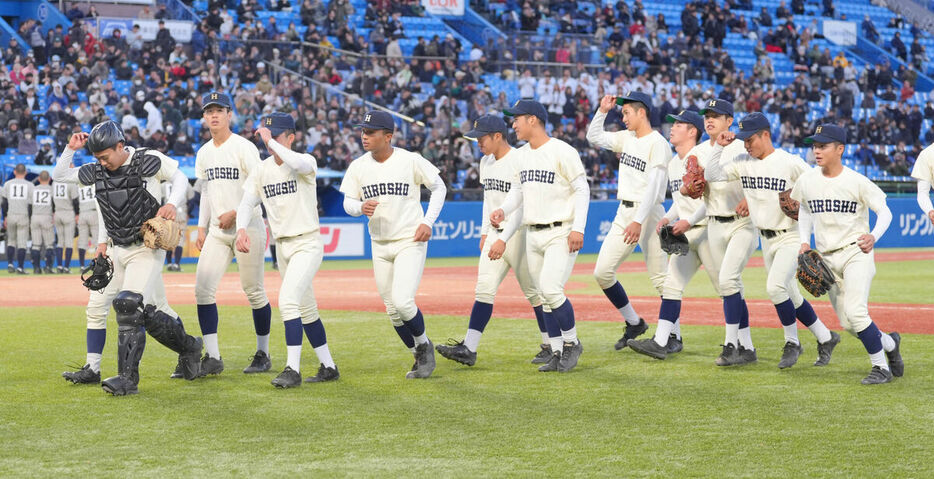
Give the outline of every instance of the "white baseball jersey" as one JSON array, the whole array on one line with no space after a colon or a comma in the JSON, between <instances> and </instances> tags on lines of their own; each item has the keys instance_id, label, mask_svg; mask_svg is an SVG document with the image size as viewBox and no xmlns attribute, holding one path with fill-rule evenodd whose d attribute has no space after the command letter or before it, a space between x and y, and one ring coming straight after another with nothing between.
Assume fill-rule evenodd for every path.
<instances>
[{"instance_id":1,"label":"white baseball jersey","mask_svg":"<svg viewBox=\"0 0 934 479\"><path fill-rule=\"evenodd\" d=\"M926 181L929 183L934 184L934 143L923 150L921 152L918 156L911 173L911 176L916 179Z\"/></svg>"},{"instance_id":2,"label":"white baseball jersey","mask_svg":"<svg viewBox=\"0 0 934 479\"><path fill-rule=\"evenodd\" d=\"M870 233L869 220L869 209L879 211L886 206L886 195L879 187L863 175L845 167L839 176L831 178L824 176L820 168L814 168L801 175L794 187L790 197L807 205L814 223L814 234L817 251L825 252L842 248L856 241L861 235Z\"/></svg>"},{"instance_id":3,"label":"white baseball jersey","mask_svg":"<svg viewBox=\"0 0 934 479\"><path fill-rule=\"evenodd\" d=\"M79 212L95 212L97 209L97 205L94 185L90 185L88 186L80 186L78 191L79 207Z\"/></svg>"},{"instance_id":4,"label":"white baseball jersey","mask_svg":"<svg viewBox=\"0 0 934 479\"><path fill-rule=\"evenodd\" d=\"M8 215L28 215L28 207L31 203L35 186L32 182L22 179L13 178L9 180L4 184L3 191L3 195L8 201Z\"/></svg>"},{"instance_id":5,"label":"white baseball jersey","mask_svg":"<svg viewBox=\"0 0 934 479\"><path fill-rule=\"evenodd\" d=\"M748 203L750 217L754 225L759 229L780 230L796 228L796 222L782 212L778 198L779 193L791 188L802 174L811 168L801 157L776 148L773 153L760 160L747 155L738 156L733 162L722 167L729 180L739 180Z\"/></svg>"},{"instance_id":6,"label":"white baseball jersey","mask_svg":"<svg viewBox=\"0 0 934 479\"><path fill-rule=\"evenodd\" d=\"M275 238L286 238L319 231L316 189L316 170L302 175L285 164L278 165L273 156L262 161L261 165L251 173L243 188L254 191L265 207L271 232ZM313 165L317 161L310 155L304 154Z\"/></svg>"},{"instance_id":7,"label":"white baseball jersey","mask_svg":"<svg viewBox=\"0 0 934 479\"><path fill-rule=\"evenodd\" d=\"M217 147L212 139L199 148L196 156L195 171L196 177L206 181L208 186L208 198L211 214L211 228L219 230L219 216L227 212L236 210L242 197L244 183L251 172L261 164L258 150L252 142L236 134L232 134L223 144ZM261 212L258 205L253 213L254 221L261 222Z\"/></svg>"},{"instance_id":8,"label":"white baseball jersey","mask_svg":"<svg viewBox=\"0 0 934 479\"><path fill-rule=\"evenodd\" d=\"M523 201L523 224L545 224L557 222L571 222L575 219L574 189L571 183L577 178L586 174L578 151L566 142L556 138L551 138L537 149L532 149L528 143L518 149L518 181L521 186Z\"/></svg>"},{"instance_id":9,"label":"white baseball jersey","mask_svg":"<svg viewBox=\"0 0 934 479\"><path fill-rule=\"evenodd\" d=\"M741 182L737 180L718 182L708 182L707 189L704 196L708 216L733 216L737 215L735 208L744 198ZM741 140L735 140L723 149L719 162L722 167L733 162L738 156L747 154L744 144ZM706 169L715 147L710 141L704 141L692 150L697 157L699 166Z\"/></svg>"},{"instance_id":10,"label":"white baseball jersey","mask_svg":"<svg viewBox=\"0 0 934 479\"><path fill-rule=\"evenodd\" d=\"M56 212L69 212L74 213L73 199L78 198L78 187L74 184L69 184L60 182L52 183L53 197L53 202Z\"/></svg>"},{"instance_id":11,"label":"white baseball jersey","mask_svg":"<svg viewBox=\"0 0 934 479\"><path fill-rule=\"evenodd\" d=\"M367 152L352 162L345 174L339 190L347 196L365 202L372 199L379 203L374 213L368 220L368 226L371 238L375 241L391 241L414 237L417 227L423 222L424 214L420 201L421 194L420 185L430 186L440 170L419 154L396 147L390 157L381 163L372 158L371 153Z\"/></svg>"},{"instance_id":12,"label":"white baseball jersey","mask_svg":"<svg viewBox=\"0 0 934 479\"><path fill-rule=\"evenodd\" d=\"M32 201L32 216L51 216L53 211L52 208L52 189L51 185L47 185L37 184L33 190Z\"/></svg>"},{"instance_id":13,"label":"white baseball jersey","mask_svg":"<svg viewBox=\"0 0 934 479\"><path fill-rule=\"evenodd\" d=\"M698 147L696 146L688 152L684 161L677 155L673 156L668 165L668 179L669 191L671 192L674 206L677 208L679 219L686 219L691 218L700 208L704 206L704 199L700 198L694 199L688 196L678 194L682 185L682 179L686 171L685 164L687 160L693 156L696 156L695 151ZM703 225L707 223L706 216L694 225Z\"/></svg>"},{"instance_id":14,"label":"white baseball jersey","mask_svg":"<svg viewBox=\"0 0 934 479\"><path fill-rule=\"evenodd\" d=\"M634 132L629 130L610 132L604 131L604 123L606 114L598 111L590 125L587 137L592 144L612 151L619 154L619 174L617 199L635 202L642 202L649 178L649 174L653 168L666 168L672 156L670 144L661 134L654 130L643 138L638 138ZM661 203L664 199L663 191L657 201Z\"/></svg>"},{"instance_id":15,"label":"white baseball jersey","mask_svg":"<svg viewBox=\"0 0 934 479\"><path fill-rule=\"evenodd\" d=\"M515 148L510 148L509 152L498 160L491 154L480 159L479 166L480 181L483 186L483 194L484 216L481 234L487 234L490 226L488 212L504 203L507 195L513 185L514 181L518 174L518 165L520 153ZM500 224L500 229L505 229L512 215L508 215Z\"/></svg>"},{"instance_id":16,"label":"white baseball jersey","mask_svg":"<svg viewBox=\"0 0 934 479\"><path fill-rule=\"evenodd\" d=\"M186 183L186 193L183 200L179 206L177 206L177 217L187 217L188 211L188 201L193 198L194 193L190 185ZM171 181L166 181L162 183L163 202L167 202L172 195L172 190L173 186Z\"/></svg>"}]
</instances>

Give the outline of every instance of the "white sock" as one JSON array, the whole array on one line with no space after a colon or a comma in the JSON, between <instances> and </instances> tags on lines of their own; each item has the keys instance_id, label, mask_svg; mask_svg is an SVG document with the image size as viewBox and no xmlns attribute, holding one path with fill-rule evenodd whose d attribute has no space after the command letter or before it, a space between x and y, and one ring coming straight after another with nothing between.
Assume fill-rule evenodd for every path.
<instances>
[{"instance_id":1,"label":"white sock","mask_svg":"<svg viewBox=\"0 0 934 479\"><path fill-rule=\"evenodd\" d=\"M676 338L681 339L681 327L680 318L679 318L675 321L673 331L671 332L675 334Z\"/></svg>"},{"instance_id":2,"label":"white sock","mask_svg":"<svg viewBox=\"0 0 934 479\"><path fill-rule=\"evenodd\" d=\"M552 348L552 353L557 352L563 352L563 340L561 336L556 338L548 338Z\"/></svg>"},{"instance_id":3,"label":"white sock","mask_svg":"<svg viewBox=\"0 0 934 479\"><path fill-rule=\"evenodd\" d=\"M327 342L326 344L313 348L318 358L320 363L329 368L334 368L335 364L331 356Z\"/></svg>"},{"instance_id":4,"label":"white sock","mask_svg":"<svg viewBox=\"0 0 934 479\"><path fill-rule=\"evenodd\" d=\"M655 333L654 340L657 344L663 347L667 345L671 332L677 324L669 321L660 319L658 322L657 328Z\"/></svg>"},{"instance_id":5,"label":"white sock","mask_svg":"<svg viewBox=\"0 0 934 479\"><path fill-rule=\"evenodd\" d=\"M881 333L881 339L884 352L890 352L894 350L896 346L894 339L890 335L886 333Z\"/></svg>"},{"instance_id":6,"label":"white sock","mask_svg":"<svg viewBox=\"0 0 934 479\"><path fill-rule=\"evenodd\" d=\"M872 366L879 366L880 368L888 370L889 368L886 357L883 350L876 353L870 354L870 358Z\"/></svg>"},{"instance_id":7,"label":"white sock","mask_svg":"<svg viewBox=\"0 0 934 479\"><path fill-rule=\"evenodd\" d=\"M476 352L480 339L482 335L482 332L472 329L468 329L464 341L464 345L472 352Z\"/></svg>"},{"instance_id":8,"label":"white sock","mask_svg":"<svg viewBox=\"0 0 934 479\"><path fill-rule=\"evenodd\" d=\"M287 366L297 372L300 372L300 365L302 345L297 345L291 346L287 346Z\"/></svg>"},{"instance_id":9,"label":"white sock","mask_svg":"<svg viewBox=\"0 0 934 479\"><path fill-rule=\"evenodd\" d=\"M427 332L426 332L421 335L415 337L416 345L424 344L429 342L429 340L427 336Z\"/></svg>"},{"instance_id":10,"label":"white sock","mask_svg":"<svg viewBox=\"0 0 934 479\"><path fill-rule=\"evenodd\" d=\"M576 344L578 342L577 337L576 331L576 327L572 327L569 331L562 331L562 338L564 342Z\"/></svg>"},{"instance_id":11,"label":"white sock","mask_svg":"<svg viewBox=\"0 0 934 479\"><path fill-rule=\"evenodd\" d=\"M800 344L798 339L797 328L797 324L795 323L791 325L783 325L784 334L786 343L789 342L793 343L797 345Z\"/></svg>"},{"instance_id":12,"label":"white sock","mask_svg":"<svg viewBox=\"0 0 934 479\"><path fill-rule=\"evenodd\" d=\"M268 355L269 353L269 334L261 336L257 335L257 349L264 352Z\"/></svg>"},{"instance_id":13,"label":"white sock","mask_svg":"<svg viewBox=\"0 0 934 479\"><path fill-rule=\"evenodd\" d=\"M203 341L206 353L209 356L216 359L220 359L220 356L218 344L218 337L217 332L213 334L207 334L203 335Z\"/></svg>"},{"instance_id":14,"label":"white sock","mask_svg":"<svg viewBox=\"0 0 934 479\"><path fill-rule=\"evenodd\" d=\"M542 342L542 344L549 344L549 337L547 331L543 332L541 332Z\"/></svg>"},{"instance_id":15,"label":"white sock","mask_svg":"<svg viewBox=\"0 0 934 479\"><path fill-rule=\"evenodd\" d=\"M633 325L639 325L640 319L638 315L634 309L631 302L623 307L618 309L622 316L628 324Z\"/></svg>"},{"instance_id":16,"label":"white sock","mask_svg":"<svg viewBox=\"0 0 934 479\"><path fill-rule=\"evenodd\" d=\"M736 324L726 324L725 345L730 344L737 345L738 339L738 331L739 327L738 323Z\"/></svg>"},{"instance_id":17,"label":"white sock","mask_svg":"<svg viewBox=\"0 0 934 479\"><path fill-rule=\"evenodd\" d=\"M809 329L816 338L819 343L824 343L830 340L831 338L830 330L818 319L812 325L808 326Z\"/></svg>"},{"instance_id":18,"label":"white sock","mask_svg":"<svg viewBox=\"0 0 934 479\"><path fill-rule=\"evenodd\" d=\"M751 337L751 328L747 327L748 328L739 329L737 334L739 345L748 350L755 350Z\"/></svg>"},{"instance_id":19,"label":"white sock","mask_svg":"<svg viewBox=\"0 0 934 479\"><path fill-rule=\"evenodd\" d=\"M87 353L87 357L86 364L90 365L90 369L95 372L100 372L100 367L102 356L102 354L96 353Z\"/></svg>"},{"instance_id":20,"label":"white sock","mask_svg":"<svg viewBox=\"0 0 934 479\"><path fill-rule=\"evenodd\" d=\"M411 353L415 354L416 350L416 348L414 347L410 348L407 349L409 349Z\"/></svg>"}]
</instances>

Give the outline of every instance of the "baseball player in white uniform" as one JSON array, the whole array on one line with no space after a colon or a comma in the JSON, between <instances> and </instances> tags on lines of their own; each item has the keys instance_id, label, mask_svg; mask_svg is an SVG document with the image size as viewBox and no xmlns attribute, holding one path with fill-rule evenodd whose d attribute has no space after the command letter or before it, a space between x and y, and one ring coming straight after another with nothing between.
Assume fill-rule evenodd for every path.
<instances>
[{"instance_id":1,"label":"baseball player in white uniform","mask_svg":"<svg viewBox=\"0 0 934 479\"><path fill-rule=\"evenodd\" d=\"M659 239L653 228L662 218L665 212L661 204L664 200L668 165L671 159L671 146L663 136L652 128L649 119L653 103L650 95L640 92L634 92L622 97L604 96L587 132L587 139L592 145L619 153L618 198L620 202L615 219L600 249L593 274L601 289L626 322L624 334L614 346L618 350L626 347L628 340L636 338L647 330L647 324L634 310L623 287L616 278L616 271L624 260L640 245L652 285L661 295L666 272L667 254L661 250ZM625 131L608 132L603 129L607 113L618 103L622 105L623 120L627 127Z\"/></svg>"},{"instance_id":2,"label":"baseball player in white uniform","mask_svg":"<svg viewBox=\"0 0 934 479\"><path fill-rule=\"evenodd\" d=\"M9 272L23 275L27 274L25 267L26 248L30 239L29 216L33 194L33 190L35 186L32 182L25 179L27 172L25 164L17 164L14 169L14 178L5 182L2 189L3 195L3 201L4 225L7 229L7 248L8 268ZM12 267L14 257L18 266L13 271Z\"/></svg>"},{"instance_id":3,"label":"baseball player in white uniform","mask_svg":"<svg viewBox=\"0 0 934 479\"><path fill-rule=\"evenodd\" d=\"M411 370L406 373L406 379L429 378L435 367L434 348L427 335L423 316L415 302L415 297L422 275L433 224L442 209L446 192L446 188L437 168L419 154L391 146L395 126L392 115L381 111L367 111L361 124L363 149L368 152L351 162L339 189L344 195L344 210L352 216L367 215L371 242L374 274L378 289L397 334L414 355L415 362ZM421 185L426 186L431 192L428 208L424 213L420 203Z\"/></svg>"},{"instance_id":4,"label":"baseball player in white uniform","mask_svg":"<svg viewBox=\"0 0 934 479\"><path fill-rule=\"evenodd\" d=\"M683 349L679 319L684 289L702 264L715 289L719 292L719 264L715 261L707 235L707 220L704 200L680 194L686 163L694 154L694 150L704 131L704 118L691 110L683 110L675 115L668 115L665 121L673 123L670 133L670 140L677 153L668 164L668 182L673 200L672 206L663 218L657 223L656 232L666 225L672 224L673 235L683 234L687 237L690 249L686 255L670 255L663 290L658 325L653 338L629 339L628 346L637 352L658 359L665 359L668 354L679 352Z\"/></svg>"},{"instance_id":5,"label":"baseball player in white uniform","mask_svg":"<svg viewBox=\"0 0 934 479\"><path fill-rule=\"evenodd\" d=\"M904 374L904 365L900 352L900 335L895 332L888 334L881 332L869 315L868 301L872 279L875 273L873 247L891 223L892 214L886 204L886 194L868 178L840 164L846 144L846 129L832 124L818 126L814 135L807 138L806 143L812 144L818 167L804 173L795 184L791 194L792 199L800 202L799 215L800 253L810 250L810 236L813 228L816 248L834 275L835 283L829 291L830 300L842 326L860 339L869 354L872 367L870 373L861 382L867 385L886 383ZM870 231L868 212L871 208L877 215L875 227Z\"/></svg>"},{"instance_id":6,"label":"baseball player in white uniform","mask_svg":"<svg viewBox=\"0 0 934 479\"><path fill-rule=\"evenodd\" d=\"M739 180L707 183L703 196L708 220L707 233L715 263L719 264L719 292L722 298L725 324L725 338L721 352L714 362L719 366L743 365L757 362L757 355L751 338L748 309L743 294L742 272L758 245L758 234L749 217L748 208ZM700 166L706 168L716 146L716 140L722 132L728 131L734 120L733 104L721 99L709 100L700 113L704 118L704 127L710 138L697 146L694 151ZM747 154L743 142L737 140L722 150L720 165L730 164L737 156Z\"/></svg>"},{"instance_id":7,"label":"baseball player in white uniform","mask_svg":"<svg viewBox=\"0 0 934 479\"><path fill-rule=\"evenodd\" d=\"M78 187L73 184L56 183L52 185L54 212L54 225L56 234L55 261L57 265L56 272L61 273L71 273L70 267L73 251L74 238L76 223L76 214L75 209L78 199Z\"/></svg>"},{"instance_id":8,"label":"baseball player in white uniform","mask_svg":"<svg viewBox=\"0 0 934 479\"><path fill-rule=\"evenodd\" d=\"M99 242L98 238L99 218L94 185L80 186L78 189L78 206L79 210L77 223L78 235L78 243L77 243L80 266L84 269L85 263L86 252L89 247L95 248Z\"/></svg>"},{"instance_id":9,"label":"baseball player in white uniform","mask_svg":"<svg viewBox=\"0 0 934 479\"><path fill-rule=\"evenodd\" d=\"M926 214L930 221L934 224L934 205L932 205L930 194L931 189L934 184L934 143L923 150L918 156L911 172L911 176L917 180L917 201L922 211Z\"/></svg>"},{"instance_id":10,"label":"baseball player in white uniform","mask_svg":"<svg viewBox=\"0 0 934 479\"><path fill-rule=\"evenodd\" d=\"M194 192L190 184L186 183L185 187L186 191L184 196L186 200L178 208L176 218L176 222L183 233L183 239L186 234L188 222L188 203L194 196ZM174 250L167 252L166 257L167 271L181 272L180 262L183 251L182 242ZM163 197L168 198L172 196L172 182L163 182Z\"/></svg>"},{"instance_id":11,"label":"baseball player in white uniform","mask_svg":"<svg viewBox=\"0 0 934 479\"><path fill-rule=\"evenodd\" d=\"M548 113L542 104L529 100L520 100L511 108L503 112L513 118L512 124L518 139L527 143L518 149L517 176L503 203L490 214L491 227L505 229L499 238L508 243L520 226L526 226L526 252L529 271L534 285L552 314L544 318L553 354L550 360L538 369L543 372L568 372L576 366L582 351L582 345L577 336L573 307L564 292L565 284L571 274L578 252L582 247L590 196L586 175L579 153L565 142L548 136L545 129ZM508 214L511 221L503 224Z\"/></svg>"},{"instance_id":12,"label":"baseball player in white uniform","mask_svg":"<svg viewBox=\"0 0 934 479\"><path fill-rule=\"evenodd\" d=\"M205 352L201 366L201 375L220 374L225 369L218 343L218 311L216 301L216 290L232 258L236 258L242 288L251 305L257 341L257 350L250 364L243 373L258 373L271 369L269 354L269 334L271 323L271 309L264 288L264 248L252 247L249 253L238 252L235 247L237 209L243 196L243 186L249 174L260 165L258 148L249 140L230 131L232 104L230 97L223 92L209 92L202 97L204 120L211 132L212 139L200 147L196 156L195 173L197 178L205 180L202 187L199 212L197 248L201 251L197 265L195 290L199 322L205 345ZM266 234L258 205L247 228L252 245L265 245Z\"/></svg>"},{"instance_id":13,"label":"baseball player in white uniform","mask_svg":"<svg viewBox=\"0 0 934 479\"><path fill-rule=\"evenodd\" d=\"M444 357L472 367L476 363L477 348L482 334L492 315L495 294L511 267L515 273L520 287L532 306L542 337L541 349L532 363L543 363L552 357L548 334L544 324L544 312L541 299L532 281L526 255L526 228L520 228L507 243L501 237L506 219L496 229L490 225L489 216L493 206L502 204L516 177L518 157L517 150L511 147L506 139L507 127L502 118L492 115L483 115L474 121L473 129L464 136L477 142L484 156L480 159L479 174L484 191L479 264L475 298L464 340L453 344L436 346L437 351Z\"/></svg>"},{"instance_id":14,"label":"baseball player in white uniform","mask_svg":"<svg viewBox=\"0 0 934 479\"><path fill-rule=\"evenodd\" d=\"M34 270L34 274L44 273L49 274L55 273L52 268L54 253L54 236L52 188L48 171L41 171L38 177L38 182L33 189L31 215L30 220L32 257ZM41 268L41 259L44 255L46 267Z\"/></svg>"},{"instance_id":15,"label":"baseball player in white uniform","mask_svg":"<svg viewBox=\"0 0 934 479\"><path fill-rule=\"evenodd\" d=\"M264 160L260 166L252 171L244 186L244 193L237 213L237 249L247 254L252 247L261 248L266 244L253 245L247 230L257 206L262 202L267 213L271 231L280 243L280 275L282 279L279 295L279 309L284 323L288 358L286 367L271 383L280 389L301 386L300 364L303 328L317 355L320 365L316 376L309 377L306 382L323 382L339 379L339 373L330 353L323 324L319 315L312 285L312 281L323 259L323 247L319 232L316 191L317 160L311 155L294 152L290 149L295 137L295 121L291 115L284 113L274 113L261 120L261 127L255 132L266 144L273 156Z\"/></svg>"},{"instance_id":16,"label":"baseball player in white uniform","mask_svg":"<svg viewBox=\"0 0 934 479\"><path fill-rule=\"evenodd\" d=\"M815 366L828 365L833 351L840 339L838 334L830 331L817 316L810 304L801 294L796 281L797 256L800 243L795 220L784 213L780 207L779 194L790 188L801 175L810 169L803 159L779 149L773 148L769 120L762 113L750 113L739 122L739 133L723 132L718 139L718 147L729 146L735 138L743 141L748 154L736 156L731 163L720 166L719 158L722 148L716 148L705 170L705 177L709 182L741 180L750 216L759 233L767 275L766 288L784 330L785 342L778 368L785 369L794 365L803 351L797 332L796 318L811 330L818 342L818 357Z\"/></svg>"}]
</instances>

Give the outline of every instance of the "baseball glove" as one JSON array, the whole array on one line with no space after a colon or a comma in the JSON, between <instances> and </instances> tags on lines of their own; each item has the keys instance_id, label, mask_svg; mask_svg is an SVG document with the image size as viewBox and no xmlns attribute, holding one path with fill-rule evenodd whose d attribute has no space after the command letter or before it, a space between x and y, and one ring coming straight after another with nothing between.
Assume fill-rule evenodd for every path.
<instances>
[{"instance_id":1,"label":"baseball glove","mask_svg":"<svg viewBox=\"0 0 934 479\"><path fill-rule=\"evenodd\" d=\"M171 251L178 245L181 237L181 230L177 222L157 216L148 220L142 225L141 230L144 245L150 248Z\"/></svg>"},{"instance_id":2,"label":"baseball glove","mask_svg":"<svg viewBox=\"0 0 934 479\"><path fill-rule=\"evenodd\" d=\"M673 235L673 229L671 225L666 225L659 230L659 235L662 249L668 254L687 255L689 251L689 242L687 238L684 234Z\"/></svg>"},{"instance_id":3,"label":"baseball glove","mask_svg":"<svg viewBox=\"0 0 934 479\"><path fill-rule=\"evenodd\" d=\"M698 158L694 155L690 155L685 166L686 171L682 178L683 186L686 196L696 199L701 197L706 187L706 182L704 178L704 169L698 163Z\"/></svg>"},{"instance_id":4,"label":"baseball glove","mask_svg":"<svg viewBox=\"0 0 934 479\"><path fill-rule=\"evenodd\" d=\"M833 274L825 264L819 252L815 250L809 250L798 256L798 262L797 277L801 285L815 297L819 297L828 291L835 282Z\"/></svg>"},{"instance_id":5,"label":"baseball glove","mask_svg":"<svg viewBox=\"0 0 934 479\"><path fill-rule=\"evenodd\" d=\"M798 220L799 202L791 198L791 189L789 189L779 193L779 205L784 214L797 221Z\"/></svg>"},{"instance_id":6,"label":"baseball glove","mask_svg":"<svg viewBox=\"0 0 934 479\"><path fill-rule=\"evenodd\" d=\"M88 265L81 272L81 276L82 284L91 291L102 291L110 282L113 275L114 267L110 258L103 255L99 255L90 261Z\"/></svg>"}]
</instances>

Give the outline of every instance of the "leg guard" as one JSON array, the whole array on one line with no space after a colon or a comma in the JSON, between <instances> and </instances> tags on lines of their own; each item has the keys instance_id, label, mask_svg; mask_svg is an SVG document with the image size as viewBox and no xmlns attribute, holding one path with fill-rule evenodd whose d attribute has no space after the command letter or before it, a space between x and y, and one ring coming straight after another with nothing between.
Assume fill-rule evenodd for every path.
<instances>
[{"instance_id":1,"label":"leg guard","mask_svg":"<svg viewBox=\"0 0 934 479\"><path fill-rule=\"evenodd\" d=\"M114 395L121 395L136 394L139 377L138 367L145 347L145 333L141 328L144 324L142 307L143 295L128 291L120 291L113 301L119 327L118 332L118 376L109 378L101 383L104 390Z\"/></svg>"},{"instance_id":2,"label":"leg guard","mask_svg":"<svg viewBox=\"0 0 934 479\"><path fill-rule=\"evenodd\" d=\"M200 355L202 347L202 342L200 338L196 338L187 334L181 322L174 318L156 309L154 305L147 305L143 315L146 329L150 335L163 345L179 354L179 366L185 379L191 380L197 377L200 372Z\"/></svg>"}]
</instances>

